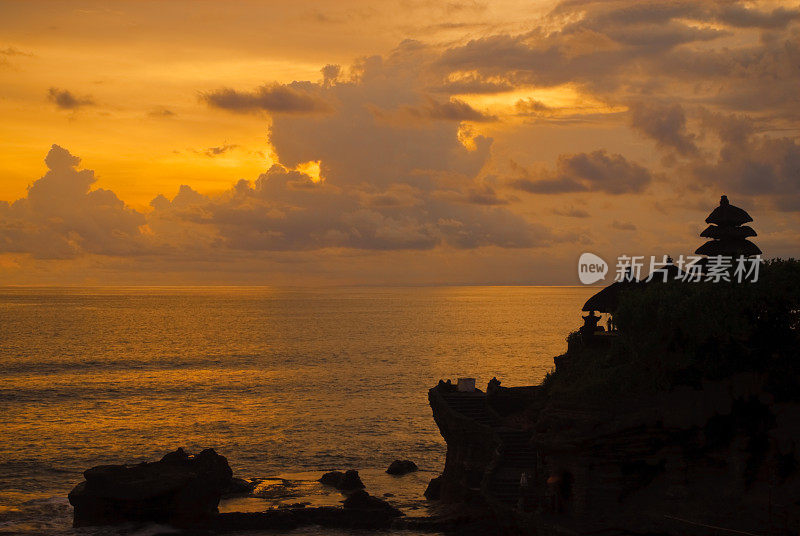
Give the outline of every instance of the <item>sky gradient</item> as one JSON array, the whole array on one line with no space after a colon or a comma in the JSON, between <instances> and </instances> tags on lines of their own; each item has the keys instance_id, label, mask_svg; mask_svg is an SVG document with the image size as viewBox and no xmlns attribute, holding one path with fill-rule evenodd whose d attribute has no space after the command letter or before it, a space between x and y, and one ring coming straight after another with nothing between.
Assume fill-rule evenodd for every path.
<instances>
[{"instance_id":1,"label":"sky gradient","mask_svg":"<svg viewBox=\"0 0 800 536\"><path fill-rule=\"evenodd\" d=\"M586 250L612 261L619 255L690 255L699 244L703 221L723 193L753 216L757 243L768 257L799 256L800 244L800 6L796 2L678 1L388 1L324 0L304 2L0 2L0 284L252 284L275 285L576 284L576 259Z\"/></svg>"}]
</instances>

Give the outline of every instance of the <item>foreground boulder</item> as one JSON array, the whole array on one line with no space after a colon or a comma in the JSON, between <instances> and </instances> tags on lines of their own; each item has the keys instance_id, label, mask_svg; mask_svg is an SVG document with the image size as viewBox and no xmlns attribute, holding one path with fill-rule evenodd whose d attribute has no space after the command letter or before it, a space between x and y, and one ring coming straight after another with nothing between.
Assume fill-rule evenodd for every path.
<instances>
[{"instance_id":1,"label":"foreground boulder","mask_svg":"<svg viewBox=\"0 0 800 536\"><path fill-rule=\"evenodd\" d=\"M132 521L167 522L176 525L194 524L199 520L208 519L218 513L218 504L221 497L232 485L232 471L225 457L219 455L212 449L206 449L193 457L180 448L162 457L161 461L129 465L103 465L90 468L84 472L85 481L74 487L67 497L74 508L73 526L109 525Z\"/></svg>"},{"instance_id":2,"label":"foreground boulder","mask_svg":"<svg viewBox=\"0 0 800 536\"><path fill-rule=\"evenodd\" d=\"M240 478L232 478L229 484L224 491L224 496L234 495L247 495L252 493L256 487L254 483Z\"/></svg>"},{"instance_id":3,"label":"foreground boulder","mask_svg":"<svg viewBox=\"0 0 800 536\"><path fill-rule=\"evenodd\" d=\"M439 500L441 497L441 491L443 479L441 475L430 480L430 481L424 492L424 495L427 500Z\"/></svg>"},{"instance_id":4,"label":"foreground boulder","mask_svg":"<svg viewBox=\"0 0 800 536\"><path fill-rule=\"evenodd\" d=\"M417 465L413 461L407 460L394 460L387 469L386 473L393 475L404 475L418 470Z\"/></svg>"},{"instance_id":5,"label":"foreground boulder","mask_svg":"<svg viewBox=\"0 0 800 536\"><path fill-rule=\"evenodd\" d=\"M379 511L384 512L393 517L403 515L401 511L396 508L386 501L371 495L362 489L353 493L344 501L343 505L345 509L351 509L375 511Z\"/></svg>"},{"instance_id":6,"label":"foreground boulder","mask_svg":"<svg viewBox=\"0 0 800 536\"><path fill-rule=\"evenodd\" d=\"M350 490L363 489L365 486L359 476L358 471L354 470L347 470L346 472L336 471L326 473L318 480L323 484L328 485L340 490Z\"/></svg>"}]
</instances>

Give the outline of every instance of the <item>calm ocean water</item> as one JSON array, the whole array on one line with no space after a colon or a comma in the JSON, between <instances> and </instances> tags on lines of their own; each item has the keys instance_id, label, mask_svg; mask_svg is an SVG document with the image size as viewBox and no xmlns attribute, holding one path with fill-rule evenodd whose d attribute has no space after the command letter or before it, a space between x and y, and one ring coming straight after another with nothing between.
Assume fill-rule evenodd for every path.
<instances>
[{"instance_id":1,"label":"calm ocean water","mask_svg":"<svg viewBox=\"0 0 800 536\"><path fill-rule=\"evenodd\" d=\"M495 374L506 385L537 384L552 366L552 357L564 351L566 334L580 325L579 308L595 289L567 287L503 287L289 290L237 288L0 289L0 511L0 533L45 534L151 534L156 528L132 526L115 529L72 530L67 491L82 478L81 471L96 464L152 460L179 446L195 451L208 446L227 456L236 476L270 478L263 498L224 502L223 510L258 509L284 501L335 505L341 498L313 482L324 470L357 468L371 494L394 493L396 502L411 512L425 512L421 494L428 480L443 468L445 446L432 419L426 391L440 379L474 375L481 387ZM398 479L382 473L394 458L414 459L423 471Z\"/></svg>"}]
</instances>

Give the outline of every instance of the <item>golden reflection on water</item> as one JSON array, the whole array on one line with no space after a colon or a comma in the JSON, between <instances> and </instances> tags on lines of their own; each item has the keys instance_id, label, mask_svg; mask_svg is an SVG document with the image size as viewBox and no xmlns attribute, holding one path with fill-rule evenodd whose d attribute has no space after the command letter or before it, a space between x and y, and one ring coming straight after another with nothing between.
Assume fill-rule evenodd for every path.
<instances>
[{"instance_id":1,"label":"golden reflection on water","mask_svg":"<svg viewBox=\"0 0 800 536\"><path fill-rule=\"evenodd\" d=\"M552 366L552 358L565 350L565 335L580 325L580 307L595 289L567 287L457 287L447 288L280 290L266 288L124 289L0 289L0 358L5 369L0 394L0 425L5 439L0 444L0 493L13 505L7 494L21 491L62 496L80 477L80 471L95 464L154 459L181 445L194 450L211 445L228 458L239 477L264 477L281 473L355 467L365 471L383 469L395 458L412 458L426 471L439 471L445 450L427 405L427 390L440 379L474 375L482 387L494 375L506 385L536 384Z\"/></svg>"}]
</instances>

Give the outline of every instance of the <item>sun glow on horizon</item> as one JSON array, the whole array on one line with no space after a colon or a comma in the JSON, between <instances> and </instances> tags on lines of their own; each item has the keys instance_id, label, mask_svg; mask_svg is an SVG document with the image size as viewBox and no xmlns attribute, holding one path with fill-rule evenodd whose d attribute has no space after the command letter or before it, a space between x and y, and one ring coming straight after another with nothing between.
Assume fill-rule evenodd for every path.
<instances>
[{"instance_id":1,"label":"sun glow on horizon","mask_svg":"<svg viewBox=\"0 0 800 536\"><path fill-rule=\"evenodd\" d=\"M474 108L485 111L507 120L529 116L540 116L555 117L580 114L604 114L617 113L626 111L627 107L619 105L610 105L596 98L581 92L572 84L565 84L558 86L534 88L520 88L504 92L484 94L466 93L456 96Z\"/></svg>"}]
</instances>

